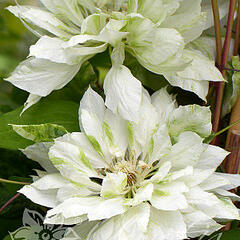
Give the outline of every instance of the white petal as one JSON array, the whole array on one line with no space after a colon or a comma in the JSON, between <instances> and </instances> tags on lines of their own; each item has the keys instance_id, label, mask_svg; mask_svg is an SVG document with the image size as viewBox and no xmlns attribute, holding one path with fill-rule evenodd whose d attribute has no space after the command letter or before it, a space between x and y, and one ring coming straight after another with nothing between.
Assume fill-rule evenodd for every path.
<instances>
[{"instance_id":1,"label":"white petal","mask_svg":"<svg viewBox=\"0 0 240 240\"><path fill-rule=\"evenodd\" d=\"M225 150L219 147L211 145L205 145L206 147L202 154L201 154L197 164L196 167L202 169L216 169L226 157L230 153Z\"/></svg>"},{"instance_id":2,"label":"white petal","mask_svg":"<svg viewBox=\"0 0 240 240\"><path fill-rule=\"evenodd\" d=\"M189 189L183 181L178 181L168 182L169 178L166 177L164 180L167 182L162 182L154 184L154 192L156 189L156 193L158 193L162 192L164 196L165 195L168 195L181 193L188 192L189 190ZM170 175L169 173L170 177L171 177L171 172Z\"/></svg>"},{"instance_id":3,"label":"white petal","mask_svg":"<svg viewBox=\"0 0 240 240\"><path fill-rule=\"evenodd\" d=\"M215 62L210 60L200 52L196 50L191 50L185 49L183 54L184 58L188 59L188 60L192 61L192 62L188 68L187 68L183 71L178 73L178 76L186 79L210 81L225 81L222 75L219 70L215 67Z\"/></svg>"},{"instance_id":4,"label":"white petal","mask_svg":"<svg viewBox=\"0 0 240 240\"><path fill-rule=\"evenodd\" d=\"M36 95L32 94L29 94L29 96L25 103L24 102L24 107L21 113L21 115L28 109L39 101L40 101L41 97L41 96Z\"/></svg>"},{"instance_id":5,"label":"white petal","mask_svg":"<svg viewBox=\"0 0 240 240\"><path fill-rule=\"evenodd\" d=\"M237 195L229 191L223 190L225 189L218 188L217 189L213 189L212 191L215 195L219 195L224 197L228 197L233 201L240 201L240 196Z\"/></svg>"},{"instance_id":6,"label":"white petal","mask_svg":"<svg viewBox=\"0 0 240 240\"><path fill-rule=\"evenodd\" d=\"M167 62L169 60L173 60L170 58L175 58L179 51L183 51L182 50L184 46L184 41L182 37L179 32L172 28L159 28L152 22L149 19L141 17L141 15L133 15L126 28L129 33L127 37L128 49L138 60L144 67L151 71L156 73L161 74L166 71L166 65L174 70L173 66L168 65Z\"/></svg>"},{"instance_id":7,"label":"white petal","mask_svg":"<svg viewBox=\"0 0 240 240\"><path fill-rule=\"evenodd\" d=\"M211 209L213 212L214 210L216 215L215 217L222 220L222 219L226 221L226 219L235 220L240 220L240 218L239 209L233 204L232 200L227 197L220 197L219 195L219 203L212 208Z\"/></svg>"},{"instance_id":8,"label":"white petal","mask_svg":"<svg viewBox=\"0 0 240 240\"><path fill-rule=\"evenodd\" d=\"M238 210L233 204L231 200L229 198L219 197L217 198L214 194L204 191L200 188L199 187L195 187L185 194L189 203L193 205L195 209L199 209L212 218L227 219L239 219L239 215Z\"/></svg>"},{"instance_id":9,"label":"white petal","mask_svg":"<svg viewBox=\"0 0 240 240\"><path fill-rule=\"evenodd\" d=\"M23 223L23 226L29 226L31 227L36 226L37 228L40 227L41 224L43 220L44 220L42 215L36 211L27 209L26 207L23 213L23 217L22 219Z\"/></svg>"},{"instance_id":10,"label":"white petal","mask_svg":"<svg viewBox=\"0 0 240 240\"><path fill-rule=\"evenodd\" d=\"M120 157L124 155L127 147L128 141L127 134L127 126L126 122L121 117L117 115L112 113L109 109L105 109L104 103L102 98L95 92L89 88L82 99L80 105L79 113L80 119L80 126L83 132L84 130L91 140L96 139L95 144L98 144L101 149L102 153L106 155L108 151L114 156Z\"/></svg>"},{"instance_id":11,"label":"white petal","mask_svg":"<svg viewBox=\"0 0 240 240\"><path fill-rule=\"evenodd\" d=\"M187 238L186 233L186 226L183 220L183 218L180 212L178 211L162 211L151 207L151 213L149 223L147 236L148 236L147 240L157 240L161 239L174 240L181 240Z\"/></svg>"},{"instance_id":12,"label":"white petal","mask_svg":"<svg viewBox=\"0 0 240 240\"><path fill-rule=\"evenodd\" d=\"M189 213L183 215L184 219L185 224L186 222L187 228L187 233L188 237L194 238L199 236L202 235L209 235L215 232L223 227L223 226L219 224L211 218L202 212L200 211L197 211Z\"/></svg>"},{"instance_id":13,"label":"white petal","mask_svg":"<svg viewBox=\"0 0 240 240\"><path fill-rule=\"evenodd\" d=\"M149 181L153 182L158 183L164 179L167 175L169 172L171 168L171 163L169 162L165 162L161 164L158 169L156 173L151 177Z\"/></svg>"},{"instance_id":14,"label":"white petal","mask_svg":"<svg viewBox=\"0 0 240 240\"><path fill-rule=\"evenodd\" d=\"M108 173L106 177L104 177L102 185L101 194L102 197L112 197L120 195L122 195L127 184L127 175L124 173L120 172L118 173Z\"/></svg>"},{"instance_id":15,"label":"white petal","mask_svg":"<svg viewBox=\"0 0 240 240\"><path fill-rule=\"evenodd\" d=\"M199 185L203 190L207 191L224 186L231 184L229 180L225 178L220 176L220 175L213 174L211 175L205 180L200 184Z\"/></svg>"},{"instance_id":16,"label":"white petal","mask_svg":"<svg viewBox=\"0 0 240 240\"><path fill-rule=\"evenodd\" d=\"M67 200L53 209L49 211L48 211L45 222L47 223L51 223L51 219L54 218L53 219L58 217L58 215L62 215L65 219L81 216L87 214L90 221L99 220L113 217L113 216L124 213L127 209L127 207L123 206L123 199L119 198L107 199L102 199L99 197L89 197L83 198L77 197L79 198L71 198Z\"/></svg>"},{"instance_id":17,"label":"white petal","mask_svg":"<svg viewBox=\"0 0 240 240\"><path fill-rule=\"evenodd\" d=\"M15 70L10 77L5 80L10 82L17 87L35 95L44 97L50 94L53 90L57 90L62 88L71 81L76 74L80 68L80 64L74 65L70 65L52 62L48 60L40 59L33 58L31 57L21 63Z\"/></svg>"},{"instance_id":18,"label":"white petal","mask_svg":"<svg viewBox=\"0 0 240 240\"><path fill-rule=\"evenodd\" d=\"M159 114L159 117L165 120L168 119L169 114L177 107L176 105L176 101L173 95L168 94L166 88L161 88L161 89L157 91L151 96L152 102L152 103L156 109Z\"/></svg>"},{"instance_id":19,"label":"white petal","mask_svg":"<svg viewBox=\"0 0 240 240\"><path fill-rule=\"evenodd\" d=\"M118 113L125 119L131 121L136 121L138 118L138 113L140 106L142 95L142 90L141 83L133 76L128 68L122 65L117 67L113 66L107 75L104 81L104 88L106 96L106 100L105 102L106 106L116 114Z\"/></svg>"},{"instance_id":20,"label":"white petal","mask_svg":"<svg viewBox=\"0 0 240 240\"><path fill-rule=\"evenodd\" d=\"M28 158L33 160L37 162L49 173L57 172L57 170L52 163L49 158L48 154L49 150L52 145L52 143L37 143L35 144L30 146L22 150L21 150Z\"/></svg>"},{"instance_id":21,"label":"white petal","mask_svg":"<svg viewBox=\"0 0 240 240\"><path fill-rule=\"evenodd\" d=\"M116 215L123 214L127 209L126 205L125 207L124 204L124 200L121 198L114 198L110 199L103 199L96 201L93 204L89 210L88 215L88 219L91 221L105 219L110 218Z\"/></svg>"},{"instance_id":22,"label":"white petal","mask_svg":"<svg viewBox=\"0 0 240 240\"><path fill-rule=\"evenodd\" d=\"M185 194L189 203L197 206L201 209L205 208L203 207L208 207L218 203L218 200L214 194L210 193L207 192L202 190L202 189L198 187L191 188L191 191L190 191Z\"/></svg>"},{"instance_id":23,"label":"white petal","mask_svg":"<svg viewBox=\"0 0 240 240\"><path fill-rule=\"evenodd\" d=\"M166 176L167 181L173 181L181 179L181 180L185 178L185 177L188 178L192 176L193 175L193 171L194 171L192 166L188 166L183 169L175 171L171 171L169 175Z\"/></svg>"},{"instance_id":24,"label":"white petal","mask_svg":"<svg viewBox=\"0 0 240 240\"><path fill-rule=\"evenodd\" d=\"M169 134L172 137L176 140L178 136L181 132L187 131L191 131L197 133L202 137L206 137L210 135L212 130L211 117L211 113L210 109L206 107L202 107L198 105L189 105L185 106L180 106L171 113L168 120Z\"/></svg>"},{"instance_id":25,"label":"white petal","mask_svg":"<svg viewBox=\"0 0 240 240\"><path fill-rule=\"evenodd\" d=\"M82 186L78 186L68 182L68 184L66 184L59 189L57 193L57 199L59 202L63 202L68 199L80 196L82 197L86 197L93 194L96 194L87 188L88 187Z\"/></svg>"},{"instance_id":26,"label":"white petal","mask_svg":"<svg viewBox=\"0 0 240 240\"><path fill-rule=\"evenodd\" d=\"M187 187L184 183L180 182L175 182L177 183L161 184L155 184L154 189L154 190L151 201L152 206L153 206L158 209L163 210L170 210L170 211L187 208L188 206L186 199L182 193L188 191Z\"/></svg>"},{"instance_id":27,"label":"white petal","mask_svg":"<svg viewBox=\"0 0 240 240\"><path fill-rule=\"evenodd\" d=\"M64 38L70 38L73 34L77 34L79 32L74 28L70 27L66 25L57 18L51 13L40 8L32 6L26 6L9 6L7 9L17 17L21 18L25 20L29 23L37 26L48 31L49 32L59 37Z\"/></svg>"},{"instance_id":28,"label":"white petal","mask_svg":"<svg viewBox=\"0 0 240 240\"><path fill-rule=\"evenodd\" d=\"M169 211L174 211L180 209L186 209L188 206L186 199L183 194L178 194L170 196L158 196L157 194L153 194L151 201L152 206L160 210Z\"/></svg>"},{"instance_id":29,"label":"white petal","mask_svg":"<svg viewBox=\"0 0 240 240\"><path fill-rule=\"evenodd\" d=\"M154 188L152 183L149 183L144 186L139 188L136 192L136 193L133 198L132 205L134 206L146 201L150 201L152 198L153 190Z\"/></svg>"},{"instance_id":30,"label":"white petal","mask_svg":"<svg viewBox=\"0 0 240 240\"><path fill-rule=\"evenodd\" d=\"M192 41L200 36L205 28L206 18L206 14L202 12L201 11L201 4L202 0L184 0L180 2L180 6L175 13L170 16L169 15L161 25L161 27L172 28L174 28L178 30L184 38L186 44L187 43L191 41Z\"/></svg>"},{"instance_id":31,"label":"white petal","mask_svg":"<svg viewBox=\"0 0 240 240\"><path fill-rule=\"evenodd\" d=\"M82 129L85 133L89 139L95 151L104 158L107 162L111 162L111 155L108 148L107 143L104 139L103 136L103 127L102 129L103 124L96 114L95 113L91 113L84 109L82 109L80 113L80 125Z\"/></svg>"},{"instance_id":32,"label":"white petal","mask_svg":"<svg viewBox=\"0 0 240 240\"><path fill-rule=\"evenodd\" d=\"M103 99L97 92L93 91L91 87L90 86L83 96L80 102L79 115L80 116L83 109L87 110L90 113L96 114L100 121L103 121L105 112L105 107Z\"/></svg>"},{"instance_id":33,"label":"white petal","mask_svg":"<svg viewBox=\"0 0 240 240\"><path fill-rule=\"evenodd\" d=\"M197 162L200 156L204 149L204 147L202 143L202 139L195 133L191 132L184 132L179 135L179 140L176 144L172 146L171 150L167 155L162 158L162 160L171 162L174 169L179 169L184 168L187 166L194 166Z\"/></svg>"},{"instance_id":34,"label":"white petal","mask_svg":"<svg viewBox=\"0 0 240 240\"><path fill-rule=\"evenodd\" d=\"M165 74L164 75L171 85L177 86L189 91L193 92L202 98L204 101L208 90L208 83L204 81L224 81L223 77L219 70L215 67L215 63L209 60L209 58L205 56L198 51L188 50L185 49L183 52L183 56L185 60L191 62L189 66L185 68L185 70L177 72L173 72Z\"/></svg>"},{"instance_id":35,"label":"white petal","mask_svg":"<svg viewBox=\"0 0 240 240\"><path fill-rule=\"evenodd\" d=\"M109 15L101 13L99 14L94 14L90 15L83 20L81 27L81 34L90 35L96 35L100 34L100 31L105 27L108 16Z\"/></svg>"},{"instance_id":36,"label":"white petal","mask_svg":"<svg viewBox=\"0 0 240 240\"><path fill-rule=\"evenodd\" d=\"M240 186L240 174L234 174L220 173L216 173L218 172L214 173L219 176L224 178L230 182L231 183L223 188L226 190L230 190L235 188L239 186Z\"/></svg>"},{"instance_id":37,"label":"white petal","mask_svg":"<svg viewBox=\"0 0 240 240\"><path fill-rule=\"evenodd\" d=\"M61 168L66 165L71 166L71 167L80 171L79 174L87 174L89 177L92 176L94 177L96 174L93 168L103 167L104 163L101 158L94 150L87 138L83 133L73 133L71 134L67 134L62 137L56 139L54 145L50 148L49 155L52 162L59 168Z\"/></svg>"},{"instance_id":38,"label":"white petal","mask_svg":"<svg viewBox=\"0 0 240 240\"><path fill-rule=\"evenodd\" d=\"M160 25L168 15L172 15L176 10L179 6L179 2L175 0L166 1L158 0L138 0L138 9L137 9L140 14L150 19L155 23L159 25Z\"/></svg>"},{"instance_id":39,"label":"white petal","mask_svg":"<svg viewBox=\"0 0 240 240\"><path fill-rule=\"evenodd\" d=\"M145 159L146 155L149 159L147 160L149 161L154 159L150 159L151 155L151 154L155 154L152 157L154 158L158 154L156 150L157 145L156 141L160 141L159 137L161 136L157 135L162 133L166 138L167 131L166 127L162 126L158 129L158 127L159 121L157 112L151 103L151 99L149 94L144 88L143 91L142 102L139 111L139 120L135 123L131 123L132 128L133 132L133 143L135 142L139 144L141 147L142 159ZM166 149L166 145L162 145L162 150ZM131 147L137 152L134 148L135 146ZM167 137L166 139L166 144L167 142ZM158 131L157 133L155 132Z\"/></svg>"},{"instance_id":40,"label":"white petal","mask_svg":"<svg viewBox=\"0 0 240 240\"><path fill-rule=\"evenodd\" d=\"M119 43L113 50L111 56L112 64L116 66L122 65L125 59L125 47L123 43Z\"/></svg>"},{"instance_id":41,"label":"white petal","mask_svg":"<svg viewBox=\"0 0 240 240\"><path fill-rule=\"evenodd\" d=\"M206 101L206 97L208 93L209 89L209 82L205 81L197 81L189 79L183 79L177 76L177 73L173 73L170 77L170 74L166 75L166 74L164 75L165 77L169 82L172 86L176 86L188 91L193 92L199 97L203 100Z\"/></svg>"},{"instance_id":42,"label":"white petal","mask_svg":"<svg viewBox=\"0 0 240 240\"><path fill-rule=\"evenodd\" d=\"M95 173L95 177L90 178L86 173L81 172L77 169L70 165L65 165L61 166L61 164L58 168L62 176L74 185L74 186L79 187L87 188L87 190L91 191L95 195L100 193L101 187L101 185L97 182L93 181L96 179L101 178L96 174ZM93 176L93 174L90 175Z\"/></svg>"},{"instance_id":43,"label":"white petal","mask_svg":"<svg viewBox=\"0 0 240 240\"><path fill-rule=\"evenodd\" d=\"M91 47L92 46L88 47L83 46L64 48L65 41L62 40L58 38L53 38L46 36L44 36L40 38L36 44L31 46L30 49L30 56L32 56L38 58L49 60L53 62L59 63L63 63L67 64L72 65L80 64L86 61L95 55L95 54L100 53L105 51L107 47L107 44L102 44L97 46Z\"/></svg>"},{"instance_id":44,"label":"white petal","mask_svg":"<svg viewBox=\"0 0 240 240\"><path fill-rule=\"evenodd\" d=\"M48 174L42 177L38 180L34 182L31 186L32 186L39 190L43 190L58 189L65 186L68 182L68 181L63 178L59 173L54 173L52 174Z\"/></svg>"},{"instance_id":45,"label":"white petal","mask_svg":"<svg viewBox=\"0 0 240 240\"><path fill-rule=\"evenodd\" d=\"M56 199L57 191L56 189L46 190L39 190L34 187L30 185L27 185L18 191L18 192L24 195L28 198L33 202L37 204L51 208L57 206L57 201Z\"/></svg>"},{"instance_id":46,"label":"white petal","mask_svg":"<svg viewBox=\"0 0 240 240\"><path fill-rule=\"evenodd\" d=\"M125 153L128 146L128 138L127 125L127 121L123 119L118 115L114 114L108 108L105 113L105 115L103 125L104 135L108 142L109 149L112 155L118 157L123 157Z\"/></svg>"},{"instance_id":47,"label":"white petal","mask_svg":"<svg viewBox=\"0 0 240 240\"><path fill-rule=\"evenodd\" d=\"M147 230L148 223L150 214L150 208L149 204L145 203L139 205L135 207L130 208L125 214L117 216L106 221L99 225L97 229L91 233L87 240L114 240L125 239L134 240L134 239L145 240L144 234Z\"/></svg>"},{"instance_id":48,"label":"white petal","mask_svg":"<svg viewBox=\"0 0 240 240\"><path fill-rule=\"evenodd\" d=\"M192 174L186 175L181 178L181 180L184 180L185 184L190 187L194 187L194 186L198 185L204 181L210 176L212 175L215 170L216 169L199 169L195 168L192 170Z\"/></svg>"},{"instance_id":49,"label":"white petal","mask_svg":"<svg viewBox=\"0 0 240 240\"><path fill-rule=\"evenodd\" d=\"M153 163L153 162L158 160L162 158L163 156L167 155L170 150L171 146L172 146L170 138L168 133L168 129L166 125L161 123L160 124L160 125L156 132L153 136L151 142L151 147L149 150L149 151L151 154L149 159L149 163Z\"/></svg>"},{"instance_id":50,"label":"white petal","mask_svg":"<svg viewBox=\"0 0 240 240\"><path fill-rule=\"evenodd\" d=\"M73 0L40 0L44 5L44 6L56 15L61 17L64 19L72 21L75 24L80 27L81 27L81 24L84 18L81 12L81 9L79 5L78 6L79 3Z\"/></svg>"},{"instance_id":51,"label":"white petal","mask_svg":"<svg viewBox=\"0 0 240 240\"><path fill-rule=\"evenodd\" d=\"M216 42L214 37L212 37L202 36L191 42L187 45L187 48L191 50L195 50L199 51L211 60L215 60L216 56Z\"/></svg>"},{"instance_id":52,"label":"white petal","mask_svg":"<svg viewBox=\"0 0 240 240\"><path fill-rule=\"evenodd\" d=\"M123 38L127 38L125 37L130 33L119 31L126 25L126 21L124 20L120 20L110 19L110 20L107 25L103 29L97 37L99 40L110 44L115 47L116 46L121 42Z\"/></svg>"},{"instance_id":53,"label":"white petal","mask_svg":"<svg viewBox=\"0 0 240 240\"><path fill-rule=\"evenodd\" d=\"M116 46L122 39L123 38L127 36L129 34L126 32L121 32L117 30L112 29L108 28L110 27L109 22L108 25L102 29L102 30L99 35L86 35L88 34L81 35L77 35L73 36L70 40L63 45L63 47L67 47L65 48L76 46L76 45L85 43L89 41L91 42L104 43L111 44L112 46Z\"/></svg>"},{"instance_id":54,"label":"white petal","mask_svg":"<svg viewBox=\"0 0 240 240\"><path fill-rule=\"evenodd\" d=\"M91 41L102 42L102 40L96 36L94 35L89 35L85 34L83 35L76 35L74 36L68 41L63 44L62 45L63 48L67 48L72 47L79 45L83 45L83 44L88 42Z\"/></svg>"}]
</instances>

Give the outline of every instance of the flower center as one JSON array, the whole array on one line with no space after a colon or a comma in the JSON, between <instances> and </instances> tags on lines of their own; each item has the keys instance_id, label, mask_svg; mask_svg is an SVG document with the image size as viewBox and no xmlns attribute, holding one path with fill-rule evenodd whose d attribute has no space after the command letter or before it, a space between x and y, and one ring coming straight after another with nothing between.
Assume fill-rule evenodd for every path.
<instances>
[{"instance_id":1,"label":"flower center","mask_svg":"<svg viewBox=\"0 0 240 240\"><path fill-rule=\"evenodd\" d=\"M127 12L128 6L127 1L122 1L122 4L120 1L122 0L120 0L111 2L109 0L109 3L99 3L98 7L105 12L111 15L112 12L114 11L123 12Z\"/></svg>"},{"instance_id":2,"label":"flower center","mask_svg":"<svg viewBox=\"0 0 240 240\"><path fill-rule=\"evenodd\" d=\"M114 167L115 171L118 172L122 172L126 174L127 176L127 182L129 186L134 185L137 181L137 177L138 173L137 170L136 165L132 164L133 163L125 160L123 160L121 161L116 163L116 165Z\"/></svg>"},{"instance_id":3,"label":"flower center","mask_svg":"<svg viewBox=\"0 0 240 240\"><path fill-rule=\"evenodd\" d=\"M128 173L127 176L127 181L128 185L134 185L135 184L137 180L137 176L133 173Z\"/></svg>"},{"instance_id":4,"label":"flower center","mask_svg":"<svg viewBox=\"0 0 240 240\"><path fill-rule=\"evenodd\" d=\"M147 163L138 160L134 151L130 151L124 158L125 159L120 159L116 160L114 166L113 165L114 172L122 172L126 174L127 176L127 183L129 187L136 185L142 181L146 176L149 172L151 168Z\"/></svg>"}]
</instances>

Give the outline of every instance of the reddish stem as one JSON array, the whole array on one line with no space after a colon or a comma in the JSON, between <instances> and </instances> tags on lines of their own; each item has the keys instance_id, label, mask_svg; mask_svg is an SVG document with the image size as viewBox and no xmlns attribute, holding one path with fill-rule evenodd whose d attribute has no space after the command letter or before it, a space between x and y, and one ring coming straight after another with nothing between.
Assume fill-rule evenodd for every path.
<instances>
[{"instance_id":1,"label":"reddish stem","mask_svg":"<svg viewBox=\"0 0 240 240\"><path fill-rule=\"evenodd\" d=\"M224 70L236 72L240 72L240 69L228 68L224 68Z\"/></svg>"},{"instance_id":2,"label":"reddish stem","mask_svg":"<svg viewBox=\"0 0 240 240\"><path fill-rule=\"evenodd\" d=\"M234 13L237 1L238 0L230 0L229 7L229 11L228 18L226 35L223 48L222 58L220 71L222 72L223 76L224 78L227 71L223 69L226 68L227 64L230 46L234 17ZM217 86L216 106L213 118L213 131L216 132L218 131L219 127L221 112L223 98L224 90L224 82L219 82ZM216 144L216 138L214 138L212 142L212 144Z\"/></svg>"},{"instance_id":3,"label":"reddish stem","mask_svg":"<svg viewBox=\"0 0 240 240\"><path fill-rule=\"evenodd\" d=\"M16 199L22 194L18 193L14 196L3 205L0 209L0 213L7 207Z\"/></svg>"},{"instance_id":4,"label":"reddish stem","mask_svg":"<svg viewBox=\"0 0 240 240\"><path fill-rule=\"evenodd\" d=\"M234 56L238 56L239 52L239 47L240 31L240 0L238 0L238 8L237 13L236 28L235 42L234 45Z\"/></svg>"},{"instance_id":5,"label":"reddish stem","mask_svg":"<svg viewBox=\"0 0 240 240\"><path fill-rule=\"evenodd\" d=\"M214 20L215 35L216 45L217 59L217 63L220 67L221 64L222 52L222 44L221 33L221 29L219 13L218 0L211 0L212 2L212 8Z\"/></svg>"}]
</instances>

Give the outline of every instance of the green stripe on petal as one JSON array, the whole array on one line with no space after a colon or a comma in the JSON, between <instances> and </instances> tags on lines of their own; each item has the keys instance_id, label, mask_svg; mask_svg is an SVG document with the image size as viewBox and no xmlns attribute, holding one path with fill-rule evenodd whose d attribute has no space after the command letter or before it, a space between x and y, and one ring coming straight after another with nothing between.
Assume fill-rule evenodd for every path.
<instances>
[{"instance_id":1,"label":"green stripe on petal","mask_svg":"<svg viewBox=\"0 0 240 240\"><path fill-rule=\"evenodd\" d=\"M104 154L103 153L100 145L94 136L87 136L92 146L96 152L100 154L100 157L101 155L104 159Z\"/></svg>"},{"instance_id":2,"label":"green stripe on petal","mask_svg":"<svg viewBox=\"0 0 240 240\"><path fill-rule=\"evenodd\" d=\"M88 159L85 155L81 148L79 148L79 153L80 151L79 156L79 158L84 165L90 169L92 169L92 167Z\"/></svg>"},{"instance_id":3,"label":"green stripe on petal","mask_svg":"<svg viewBox=\"0 0 240 240\"><path fill-rule=\"evenodd\" d=\"M54 157L50 155L51 156L49 156L51 161L55 166L60 165L67 164L64 160L60 158Z\"/></svg>"},{"instance_id":4,"label":"green stripe on petal","mask_svg":"<svg viewBox=\"0 0 240 240\"><path fill-rule=\"evenodd\" d=\"M113 146L114 144L114 139L110 126L105 122L103 122L102 126L104 134L106 135L110 143L110 146Z\"/></svg>"},{"instance_id":5,"label":"green stripe on petal","mask_svg":"<svg viewBox=\"0 0 240 240\"><path fill-rule=\"evenodd\" d=\"M134 142L134 135L133 124L129 122L127 126L128 133L128 137L130 145L131 146L133 146Z\"/></svg>"},{"instance_id":6,"label":"green stripe on petal","mask_svg":"<svg viewBox=\"0 0 240 240\"><path fill-rule=\"evenodd\" d=\"M154 195L155 194L159 196L166 196L171 195L167 192L161 191L162 190L155 189L154 191Z\"/></svg>"}]
</instances>

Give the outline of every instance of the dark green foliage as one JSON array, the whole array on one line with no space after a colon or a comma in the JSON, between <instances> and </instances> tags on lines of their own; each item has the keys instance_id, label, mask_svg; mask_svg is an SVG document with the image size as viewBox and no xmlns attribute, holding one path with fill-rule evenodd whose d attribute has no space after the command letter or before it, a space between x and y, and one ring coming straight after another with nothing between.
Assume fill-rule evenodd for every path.
<instances>
[{"instance_id":1,"label":"dark green foliage","mask_svg":"<svg viewBox=\"0 0 240 240\"><path fill-rule=\"evenodd\" d=\"M20 116L22 109L21 107L13 111L0 116L0 147L15 150L34 144L30 141L23 138L13 131L12 127L8 125L11 124L22 125L33 124L50 123L59 125L65 127L67 131L71 132L75 131L79 131L78 122L78 104L68 101L51 101L43 100L29 109Z\"/></svg>"}]
</instances>

